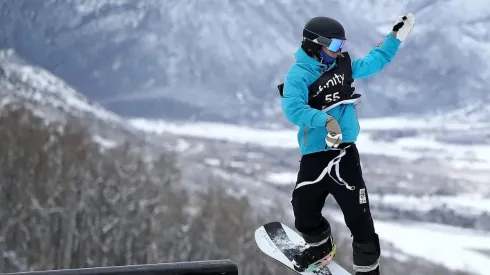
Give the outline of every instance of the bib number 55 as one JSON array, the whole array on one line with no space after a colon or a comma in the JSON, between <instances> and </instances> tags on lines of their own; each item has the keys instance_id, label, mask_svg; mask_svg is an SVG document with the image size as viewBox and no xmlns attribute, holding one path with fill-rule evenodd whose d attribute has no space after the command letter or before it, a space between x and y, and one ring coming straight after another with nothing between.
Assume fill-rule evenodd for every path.
<instances>
[{"instance_id":1,"label":"bib number 55","mask_svg":"<svg viewBox=\"0 0 490 275\"><path fill-rule=\"evenodd\" d=\"M336 93L327 94L325 97L325 101L328 103L334 101L336 101L340 99L339 92L334 92Z\"/></svg>"}]
</instances>

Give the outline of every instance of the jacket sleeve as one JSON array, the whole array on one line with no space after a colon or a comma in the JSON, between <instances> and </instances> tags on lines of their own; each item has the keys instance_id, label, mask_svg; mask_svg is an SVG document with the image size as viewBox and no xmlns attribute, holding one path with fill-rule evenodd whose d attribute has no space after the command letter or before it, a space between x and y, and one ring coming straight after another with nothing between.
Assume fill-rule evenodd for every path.
<instances>
[{"instance_id":1,"label":"jacket sleeve","mask_svg":"<svg viewBox=\"0 0 490 275\"><path fill-rule=\"evenodd\" d=\"M366 78L371 76L381 71L387 64L391 62L393 58L396 54L401 43L401 41L399 40L390 33L389 33L384 40L381 45L377 46L370 51L369 54L362 58L354 59L352 62L352 66L353 78L356 79Z\"/></svg>"},{"instance_id":2,"label":"jacket sleeve","mask_svg":"<svg viewBox=\"0 0 490 275\"><path fill-rule=\"evenodd\" d=\"M310 128L325 127L328 116L329 115L311 107L307 104L308 98L308 91L307 86L302 77L293 75L288 75L285 80L283 90L283 96L281 99L281 104L283 112L288 120L292 123L298 126L306 126Z\"/></svg>"}]
</instances>

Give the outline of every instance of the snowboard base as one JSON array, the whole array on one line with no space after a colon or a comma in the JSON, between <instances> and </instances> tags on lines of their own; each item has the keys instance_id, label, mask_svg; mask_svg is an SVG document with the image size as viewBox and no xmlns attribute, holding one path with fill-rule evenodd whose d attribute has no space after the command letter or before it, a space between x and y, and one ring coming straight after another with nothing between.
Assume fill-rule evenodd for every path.
<instances>
[{"instance_id":1,"label":"snowboard base","mask_svg":"<svg viewBox=\"0 0 490 275\"><path fill-rule=\"evenodd\" d=\"M280 222L270 222L259 227L254 233L256 244L262 252L286 266L292 270L302 275L352 275L334 261L332 261L327 265L311 271L300 272L294 269L292 261L293 261L293 256L299 252L301 248L305 246L304 239L295 231Z\"/></svg>"}]
</instances>

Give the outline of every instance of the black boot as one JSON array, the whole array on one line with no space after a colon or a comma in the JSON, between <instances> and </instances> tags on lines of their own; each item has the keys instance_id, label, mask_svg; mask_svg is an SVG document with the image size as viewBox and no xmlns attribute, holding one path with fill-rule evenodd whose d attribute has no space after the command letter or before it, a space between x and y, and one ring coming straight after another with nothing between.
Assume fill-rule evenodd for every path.
<instances>
[{"instance_id":1,"label":"black boot","mask_svg":"<svg viewBox=\"0 0 490 275\"><path fill-rule=\"evenodd\" d=\"M327 264L335 256L336 250L336 245L331 235L326 239L325 239L319 243L310 243L298 254L294 256L293 264L295 269L300 272L313 269L323 264Z\"/></svg>"}]
</instances>

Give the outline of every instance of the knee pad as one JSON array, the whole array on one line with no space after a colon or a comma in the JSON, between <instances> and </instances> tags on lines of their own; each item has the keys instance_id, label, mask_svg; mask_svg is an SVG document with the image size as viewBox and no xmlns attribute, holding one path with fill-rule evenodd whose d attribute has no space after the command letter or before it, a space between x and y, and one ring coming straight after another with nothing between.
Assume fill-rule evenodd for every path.
<instances>
[{"instance_id":1,"label":"knee pad","mask_svg":"<svg viewBox=\"0 0 490 275\"><path fill-rule=\"evenodd\" d=\"M380 247L379 238L377 234L373 232L373 238L368 241L359 242L354 240L352 243L353 253L353 267L356 272L366 273L374 271L379 269L379 262L381 251Z\"/></svg>"}]
</instances>

